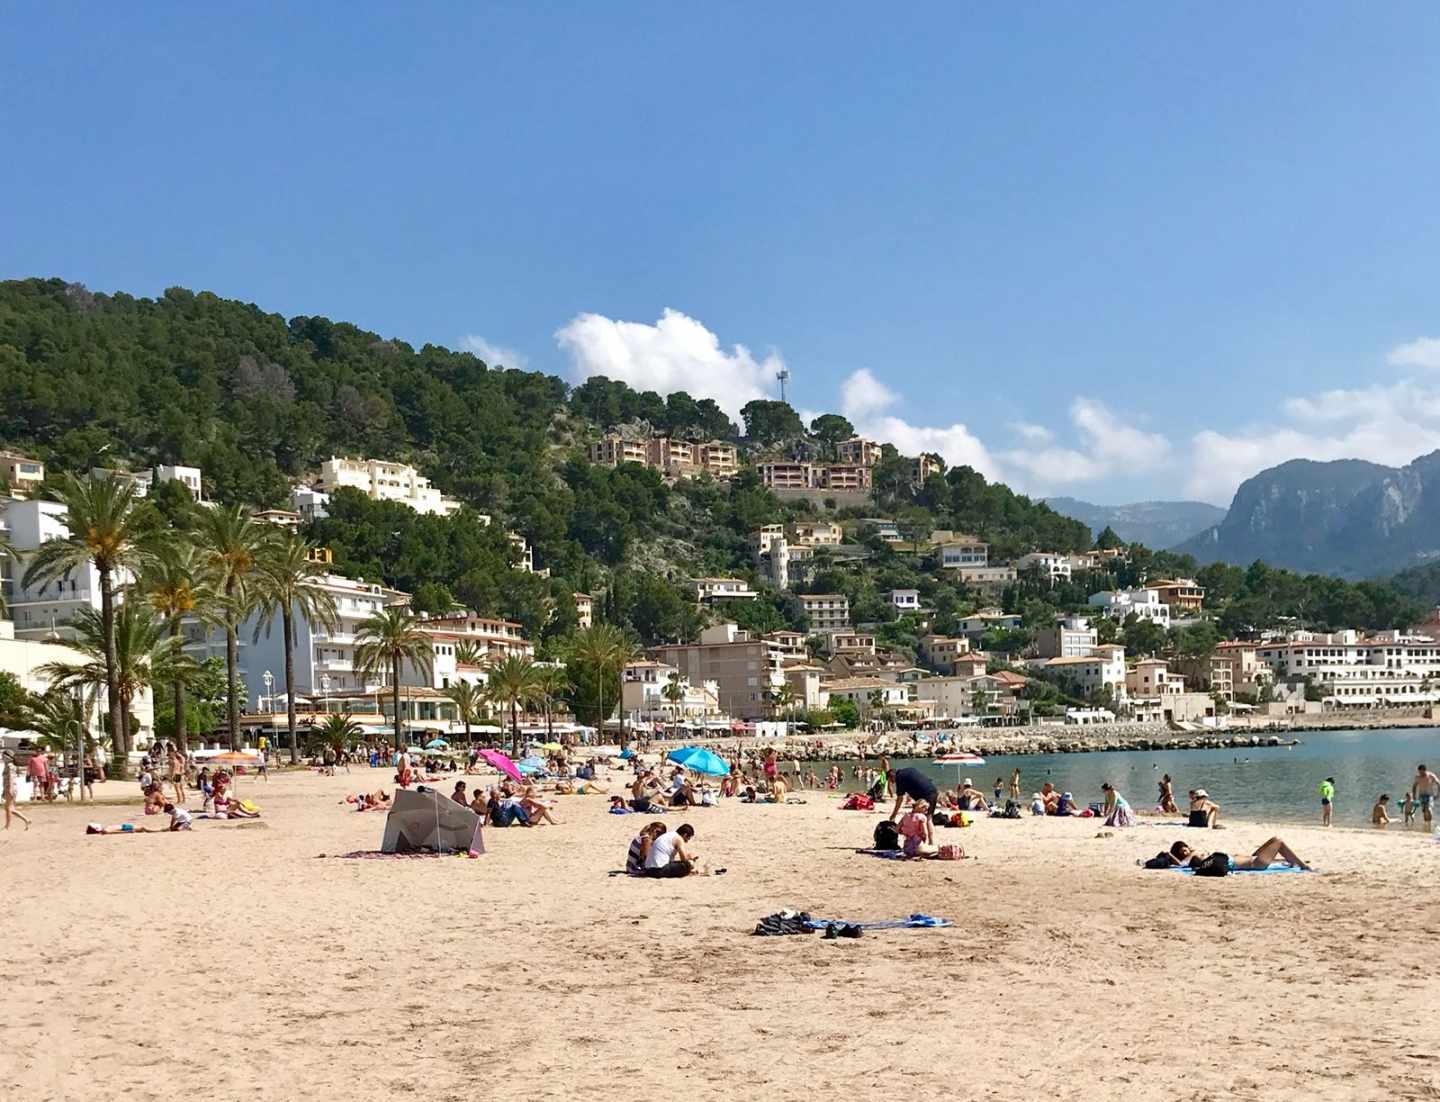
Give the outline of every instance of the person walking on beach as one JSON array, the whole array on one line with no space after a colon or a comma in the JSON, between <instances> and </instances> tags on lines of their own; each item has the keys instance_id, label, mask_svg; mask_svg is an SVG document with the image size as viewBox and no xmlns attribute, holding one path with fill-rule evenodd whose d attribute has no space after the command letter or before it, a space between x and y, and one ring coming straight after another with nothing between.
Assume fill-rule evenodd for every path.
<instances>
[{"instance_id":1,"label":"person walking on beach","mask_svg":"<svg viewBox=\"0 0 1440 1102\"><path fill-rule=\"evenodd\" d=\"M1418 799L1420 808L1426 827L1430 828L1433 824L1433 807L1437 798L1440 798L1440 779L1422 763L1417 766L1417 772L1412 785L1414 796Z\"/></svg>"},{"instance_id":2,"label":"person walking on beach","mask_svg":"<svg viewBox=\"0 0 1440 1102\"><path fill-rule=\"evenodd\" d=\"M13 753L6 751L0 764L0 803L3 803L5 824L5 829L10 830L12 815L19 818L29 830L31 820L15 807L16 793L16 774Z\"/></svg>"},{"instance_id":3,"label":"person walking on beach","mask_svg":"<svg viewBox=\"0 0 1440 1102\"><path fill-rule=\"evenodd\" d=\"M185 780L185 762L177 747L172 743L167 743L166 757L169 779L175 796L174 801L177 805L184 805L186 801Z\"/></svg>"},{"instance_id":4,"label":"person walking on beach","mask_svg":"<svg viewBox=\"0 0 1440 1102\"><path fill-rule=\"evenodd\" d=\"M1335 793L1334 777L1327 777L1318 787L1322 809L1322 826L1329 827L1332 823L1333 800Z\"/></svg>"}]
</instances>

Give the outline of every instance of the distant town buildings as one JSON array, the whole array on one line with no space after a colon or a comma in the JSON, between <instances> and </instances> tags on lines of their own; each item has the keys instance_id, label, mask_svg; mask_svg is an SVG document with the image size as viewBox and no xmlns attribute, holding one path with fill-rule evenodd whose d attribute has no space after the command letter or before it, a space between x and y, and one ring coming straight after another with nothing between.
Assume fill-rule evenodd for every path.
<instances>
[{"instance_id":1,"label":"distant town buildings","mask_svg":"<svg viewBox=\"0 0 1440 1102\"><path fill-rule=\"evenodd\" d=\"M1139 588L1125 590L1096 592L1089 597L1088 604L1103 616L1123 623L1131 614L1143 620L1152 622L1163 628L1168 628L1171 622L1170 607L1160 600L1160 590L1152 588Z\"/></svg>"},{"instance_id":2,"label":"distant town buildings","mask_svg":"<svg viewBox=\"0 0 1440 1102\"><path fill-rule=\"evenodd\" d=\"M628 462L659 471L668 479L692 477L705 473L722 480L733 478L739 469L738 447L725 441L715 440L698 443L670 437L659 436L634 439L617 432L610 432L589 447L589 456L592 463L613 467Z\"/></svg>"},{"instance_id":3,"label":"distant town buildings","mask_svg":"<svg viewBox=\"0 0 1440 1102\"><path fill-rule=\"evenodd\" d=\"M759 595L746 580L732 577L703 577L690 580L695 599L702 604L712 604L717 601L740 600L755 600Z\"/></svg>"},{"instance_id":4,"label":"distant town buildings","mask_svg":"<svg viewBox=\"0 0 1440 1102\"><path fill-rule=\"evenodd\" d=\"M43 482L45 475L44 465L38 460L10 452L0 452L0 474L10 495L17 497L25 497Z\"/></svg>"},{"instance_id":5,"label":"distant town buildings","mask_svg":"<svg viewBox=\"0 0 1440 1102\"><path fill-rule=\"evenodd\" d=\"M828 593L826 594L803 594L799 599L812 632L828 632L850 627L850 610L848 597L843 594Z\"/></svg>"},{"instance_id":6,"label":"distant town buildings","mask_svg":"<svg viewBox=\"0 0 1440 1102\"><path fill-rule=\"evenodd\" d=\"M354 488L375 501L391 501L406 505L420 513L448 516L460 507L460 502L444 495L413 467L407 464L367 458L345 458L333 457L322 464L307 489L327 496L342 488ZM312 496L306 502L292 496L292 506L304 515L307 503L313 514L317 504L322 510L325 503Z\"/></svg>"}]
</instances>

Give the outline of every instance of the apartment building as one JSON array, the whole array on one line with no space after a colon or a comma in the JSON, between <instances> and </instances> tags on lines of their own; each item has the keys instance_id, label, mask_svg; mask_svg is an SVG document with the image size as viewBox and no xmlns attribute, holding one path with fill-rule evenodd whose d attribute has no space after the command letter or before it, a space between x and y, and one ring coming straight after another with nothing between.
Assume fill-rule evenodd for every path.
<instances>
[{"instance_id":1,"label":"apartment building","mask_svg":"<svg viewBox=\"0 0 1440 1102\"><path fill-rule=\"evenodd\" d=\"M763 639L774 646L783 658L787 660L793 659L808 660L808 650L806 644L807 636L804 632L785 630L780 630L764 634Z\"/></svg>"},{"instance_id":2,"label":"apartment building","mask_svg":"<svg viewBox=\"0 0 1440 1102\"><path fill-rule=\"evenodd\" d=\"M842 594L802 594L799 599L807 617L808 624L812 632L828 632L849 627L850 623L850 613L848 597Z\"/></svg>"},{"instance_id":3,"label":"apartment building","mask_svg":"<svg viewBox=\"0 0 1440 1102\"><path fill-rule=\"evenodd\" d=\"M936 634L929 634L919 638L919 652L921 657L928 665L944 674L953 674L957 660L970 653L970 639L963 637L955 637Z\"/></svg>"},{"instance_id":4,"label":"apartment building","mask_svg":"<svg viewBox=\"0 0 1440 1102\"><path fill-rule=\"evenodd\" d=\"M534 658L534 645L524 637L522 625L498 618L482 616L469 610L459 613L439 615L422 614L423 629L432 641L432 655L428 668L407 664L402 673L402 682L444 690L461 681L484 684L487 666L510 656ZM474 651L479 662L461 661L462 656Z\"/></svg>"},{"instance_id":5,"label":"apartment building","mask_svg":"<svg viewBox=\"0 0 1440 1102\"><path fill-rule=\"evenodd\" d=\"M294 690L297 696L363 696L388 682L385 677L364 675L355 665L356 639L365 621L389 605L408 603L409 595L376 583L324 573L309 584L328 593L334 601L337 613L335 625L330 629L301 617L294 618ZM278 618L264 623L254 611L239 627L239 675L245 690L249 709L260 711L259 694L282 697L290 690L286 681L282 630ZM224 632L192 621L183 626L184 649L196 659L225 658ZM271 674L271 688L265 689L264 675Z\"/></svg>"},{"instance_id":6,"label":"apartment building","mask_svg":"<svg viewBox=\"0 0 1440 1102\"><path fill-rule=\"evenodd\" d=\"M1098 631L1084 617L1062 617L1052 626L1038 630L1035 635L1036 656L1043 658L1072 657L1089 655L1098 642Z\"/></svg>"},{"instance_id":7,"label":"apartment building","mask_svg":"<svg viewBox=\"0 0 1440 1102\"><path fill-rule=\"evenodd\" d=\"M876 655L876 639L873 634L853 631L835 631L828 636L829 649L832 654L841 655L851 658Z\"/></svg>"},{"instance_id":8,"label":"apartment building","mask_svg":"<svg viewBox=\"0 0 1440 1102\"><path fill-rule=\"evenodd\" d=\"M647 466L660 471L665 476L673 478L686 477L695 473L698 467L696 456L695 445L688 441L667 437L652 437L647 442Z\"/></svg>"},{"instance_id":9,"label":"apartment building","mask_svg":"<svg viewBox=\"0 0 1440 1102\"><path fill-rule=\"evenodd\" d=\"M752 600L758 598L758 594L745 579L721 577L704 577L691 579L690 584L697 601L705 604L733 599Z\"/></svg>"},{"instance_id":10,"label":"apartment building","mask_svg":"<svg viewBox=\"0 0 1440 1102\"><path fill-rule=\"evenodd\" d=\"M1154 623L1163 628L1169 628L1171 621L1170 607L1161 601L1159 590L1151 588L1137 588L1135 589L1096 592L1088 598L1088 604L1104 617L1123 622L1131 615Z\"/></svg>"},{"instance_id":11,"label":"apartment building","mask_svg":"<svg viewBox=\"0 0 1440 1102\"><path fill-rule=\"evenodd\" d=\"M1015 709L1015 692L1010 683L996 675L987 674L982 671L977 674L968 673L952 676L928 678L915 683L913 687L919 701L928 702L937 717L1000 716L1012 713Z\"/></svg>"},{"instance_id":12,"label":"apartment building","mask_svg":"<svg viewBox=\"0 0 1440 1102\"><path fill-rule=\"evenodd\" d=\"M1185 678L1179 674L1171 672L1166 661L1147 657L1138 661L1127 669L1126 680L1127 695L1132 698L1151 699L1171 694L1179 694L1185 692Z\"/></svg>"},{"instance_id":13,"label":"apartment building","mask_svg":"<svg viewBox=\"0 0 1440 1102\"><path fill-rule=\"evenodd\" d=\"M774 490L804 490L816 488L815 466L811 463L788 461L770 461L758 465L756 469L762 483L766 488Z\"/></svg>"},{"instance_id":14,"label":"apartment building","mask_svg":"<svg viewBox=\"0 0 1440 1102\"><path fill-rule=\"evenodd\" d=\"M1258 657L1256 644L1242 641L1220 642L1209 656L1180 659L1177 664L1179 670L1191 684L1227 701L1233 701L1238 694L1258 696L1265 685L1274 683L1274 675L1269 666Z\"/></svg>"},{"instance_id":15,"label":"apartment building","mask_svg":"<svg viewBox=\"0 0 1440 1102\"><path fill-rule=\"evenodd\" d=\"M181 482L197 502L203 502L202 473L199 468L179 465L160 465L149 469L135 472L111 468L92 468L89 473L91 478L106 479L117 479L132 484L138 497L147 497L155 485L167 482Z\"/></svg>"},{"instance_id":16,"label":"apartment building","mask_svg":"<svg viewBox=\"0 0 1440 1102\"><path fill-rule=\"evenodd\" d=\"M628 462L643 466L649 466L650 449L646 440L634 440L624 437L617 433L609 433L589 446L589 459L594 464L615 467Z\"/></svg>"},{"instance_id":17,"label":"apartment building","mask_svg":"<svg viewBox=\"0 0 1440 1102\"><path fill-rule=\"evenodd\" d=\"M341 488L357 489L375 501L392 501L406 505L420 513L448 516L460 507L460 502L444 495L430 484L430 480L420 475L416 468L407 464L367 458L346 458L332 457L322 464L312 483L312 488L328 495Z\"/></svg>"},{"instance_id":18,"label":"apartment building","mask_svg":"<svg viewBox=\"0 0 1440 1102\"><path fill-rule=\"evenodd\" d=\"M1090 655L1059 657L1038 660L1031 664L1058 676L1061 681L1067 683L1082 696L1108 688L1114 695L1117 702L1125 698L1127 673L1123 646L1103 645L1095 648Z\"/></svg>"},{"instance_id":19,"label":"apartment building","mask_svg":"<svg viewBox=\"0 0 1440 1102\"><path fill-rule=\"evenodd\" d=\"M0 533L10 540L18 558L0 560L0 589L4 593L16 639L73 639L75 634L70 624L82 609L101 610L100 573L88 562L71 570L58 580L43 584L21 585L24 573L40 545L51 539L68 538L67 512L62 504L36 498L18 499L0 499ZM123 599L124 588L135 580L129 571L121 570L112 579L116 599Z\"/></svg>"},{"instance_id":20,"label":"apartment building","mask_svg":"<svg viewBox=\"0 0 1440 1102\"><path fill-rule=\"evenodd\" d=\"M731 623L704 629L697 643L664 645L650 649L650 658L674 668L693 685L714 681L721 711L736 718L764 718L772 712L772 694L786 684L784 657L777 645L765 639L754 637Z\"/></svg>"},{"instance_id":21,"label":"apartment building","mask_svg":"<svg viewBox=\"0 0 1440 1102\"><path fill-rule=\"evenodd\" d=\"M872 467L856 464L846 465L836 464L819 467L815 472L815 486L820 489L838 492L853 493L867 492L872 489Z\"/></svg>"},{"instance_id":22,"label":"apartment building","mask_svg":"<svg viewBox=\"0 0 1440 1102\"><path fill-rule=\"evenodd\" d=\"M1017 570L1021 572L1032 570L1037 571L1052 584L1063 580L1068 581L1072 576L1072 564L1069 555L1052 552L1033 552L1023 556L1016 561Z\"/></svg>"},{"instance_id":23,"label":"apartment building","mask_svg":"<svg viewBox=\"0 0 1440 1102\"><path fill-rule=\"evenodd\" d=\"M988 566L988 544L973 537L961 536L938 545L939 562L942 569L958 569L981 568Z\"/></svg>"},{"instance_id":24,"label":"apartment building","mask_svg":"<svg viewBox=\"0 0 1440 1102\"><path fill-rule=\"evenodd\" d=\"M648 659L628 663L623 670L621 708L627 719L638 722L677 722L698 720L721 715L718 684L712 681L694 685L673 665ZM667 694L672 683L679 688L679 696L672 700Z\"/></svg>"},{"instance_id":25,"label":"apartment building","mask_svg":"<svg viewBox=\"0 0 1440 1102\"><path fill-rule=\"evenodd\" d=\"M839 464L870 467L875 465L881 457L881 444L856 436L838 444L836 453Z\"/></svg>"},{"instance_id":26,"label":"apartment building","mask_svg":"<svg viewBox=\"0 0 1440 1102\"><path fill-rule=\"evenodd\" d=\"M907 686L878 678L868 677L826 679L822 684L832 705L837 700L847 700L854 704L862 722L867 722L882 711L898 712L913 710Z\"/></svg>"},{"instance_id":27,"label":"apartment building","mask_svg":"<svg viewBox=\"0 0 1440 1102\"><path fill-rule=\"evenodd\" d=\"M589 629L593 624L594 599L590 594L575 592L574 597L577 615L577 624L580 629Z\"/></svg>"},{"instance_id":28,"label":"apartment building","mask_svg":"<svg viewBox=\"0 0 1440 1102\"><path fill-rule=\"evenodd\" d=\"M888 543L898 543L903 542L903 538L899 530L897 521L885 518L865 518L861 522L866 532L877 537L882 541Z\"/></svg>"},{"instance_id":29,"label":"apartment building","mask_svg":"<svg viewBox=\"0 0 1440 1102\"><path fill-rule=\"evenodd\" d=\"M1172 617L1197 614L1202 610L1205 590L1192 579L1164 579L1147 583L1147 588L1157 591L1159 602L1170 607Z\"/></svg>"},{"instance_id":30,"label":"apartment building","mask_svg":"<svg viewBox=\"0 0 1440 1102\"><path fill-rule=\"evenodd\" d=\"M1338 707L1375 707L1388 705L1430 703L1440 700L1440 643L1427 636L1388 632L1362 639L1353 629L1334 633L1292 632L1286 640L1258 645L1255 652L1280 681L1296 681L1308 678L1317 686L1327 704Z\"/></svg>"},{"instance_id":31,"label":"apartment building","mask_svg":"<svg viewBox=\"0 0 1440 1102\"><path fill-rule=\"evenodd\" d=\"M10 495L18 497L25 497L43 482L45 475L44 465L38 460L14 453L0 452L0 474Z\"/></svg>"},{"instance_id":32,"label":"apartment building","mask_svg":"<svg viewBox=\"0 0 1440 1102\"><path fill-rule=\"evenodd\" d=\"M717 440L695 444L696 460L700 469L718 480L732 479L739 471L739 455L737 445Z\"/></svg>"}]
</instances>

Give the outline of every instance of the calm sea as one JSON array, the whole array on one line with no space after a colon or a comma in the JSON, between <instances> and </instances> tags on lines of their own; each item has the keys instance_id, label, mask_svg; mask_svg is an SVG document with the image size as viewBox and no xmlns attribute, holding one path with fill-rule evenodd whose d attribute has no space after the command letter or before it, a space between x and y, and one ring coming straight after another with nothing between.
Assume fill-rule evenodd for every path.
<instances>
[{"instance_id":1,"label":"calm sea","mask_svg":"<svg viewBox=\"0 0 1440 1102\"><path fill-rule=\"evenodd\" d=\"M958 769L932 765L928 760L905 761L951 787L968 775L988 796L998 775L1008 780L1012 768L1020 768L1025 800L1047 780L1063 791L1071 791L1082 805L1101 800L1100 783L1111 781L1136 809L1155 806L1160 775L1169 773L1183 811L1187 789L1202 787L1222 806L1222 814L1244 819L1319 822L1320 808L1317 785L1329 775L1336 779L1334 820L1337 825L1368 825L1374 801L1381 792L1390 793L1391 818L1400 819L1399 802L1421 761L1440 773L1440 728L1392 731L1344 731L1300 734L1301 744L1295 747L1172 751L1138 751L986 757L986 765Z\"/></svg>"}]
</instances>

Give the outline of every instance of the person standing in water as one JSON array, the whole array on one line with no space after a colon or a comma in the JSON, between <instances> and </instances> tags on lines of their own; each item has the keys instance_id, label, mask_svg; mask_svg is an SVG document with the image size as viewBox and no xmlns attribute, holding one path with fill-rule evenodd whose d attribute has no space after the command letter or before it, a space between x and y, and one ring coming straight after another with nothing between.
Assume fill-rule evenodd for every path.
<instances>
[{"instance_id":1,"label":"person standing in water","mask_svg":"<svg viewBox=\"0 0 1440 1102\"><path fill-rule=\"evenodd\" d=\"M1175 803L1173 795L1173 783L1170 775L1166 772L1158 783L1159 792L1158 797L1158 806L1160 811L1170 813L1177 813L1178 809Z\"/></svg>"},{"instance_id":2,"label":"person standing in water","mask_svg":"<svg viewBox=\"0 0 1440 1102\"><path fill-rule=\"evenodd\" d=\"M1020 800L1021 786L1021 776L1020 769L1016 767L1012 771L1009 783L1009 798L1018 801Z\"/></svg>"},{"instance_id":3,"label":"person standing in water","mask_svg":"<svg viewBox=\"0 0 1440 1102\"><path fill-rule=\"evenodd\" d=\"M1436 800L1440 795L1440 779L1422 763L1417 766L1417 771L1412 786L1413 795L1418 802L1426 827L1430 828L1433 824L1433 807Z\"/></svg>"},{"instance_id":4,"label":"person standing in water","mask_svg":"<svg viewBox=\"0 0 1440 1102\"><path fill-rule=\"evenodd\" d=\"M1332 823L1333 800L1335 793L1334 777L1327 777L1318 787L1322 809L1322 826L1329 827Z\"/></svg>"}]
</instances>

